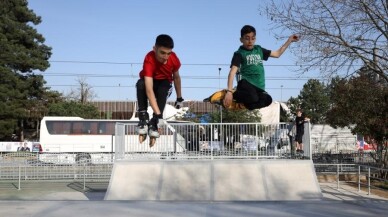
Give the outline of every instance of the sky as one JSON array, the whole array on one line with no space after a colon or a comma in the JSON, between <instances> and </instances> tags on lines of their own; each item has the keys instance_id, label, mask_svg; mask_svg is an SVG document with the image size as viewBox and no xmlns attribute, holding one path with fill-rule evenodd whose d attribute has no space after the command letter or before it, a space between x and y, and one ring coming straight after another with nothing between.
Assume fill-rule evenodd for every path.
<instances>
[{"instance_id":1,"label":"sky","mask_svg":"<svg viewBox=\"0 0 388 217\"><path fill-rule=\"evenodd\" d=\"M38 0L28 0L29 8L42 18L42 23L34 27L46 38L45 44L52 47L52 55L50 59L50 66L45 72L35 72L44 75L48 87L65 94L79 87L79 80L84 80L92 89L95 94L95 101L137 100L135 86L145 56L152 48L155 42L155 38L160 34L169 34L174 40L175 46L173 50L178 56L182 64L180 71L182 82L182 95L185 100L203 100L214 92L227 87L227 78L233 53L241 44L239 40L241 27L247 24L255 27L257 34L256 43L269 50L278 50L284 43L286 39L276 40L271 32L268 17L259 14L259 8L264 6L264 2L260 0L140 0L54 0L47 1ZM277 101L285 101L292 97L298 96L307 79L299 79L300 75L293 71L296 60L295 56L288 50L279 59L272 58L264 62L266 73L266 91ZM168 101L176 101L175 90ZM284 33L284 37L288 37L292 33Z\"/></svg>"}]
</instances>

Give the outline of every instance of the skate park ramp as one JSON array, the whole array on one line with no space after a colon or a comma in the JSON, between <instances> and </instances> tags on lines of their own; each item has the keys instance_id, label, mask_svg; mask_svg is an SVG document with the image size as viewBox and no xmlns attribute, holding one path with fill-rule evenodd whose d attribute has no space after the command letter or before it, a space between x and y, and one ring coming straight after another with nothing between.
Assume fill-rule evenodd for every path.
<instances>
[{"instance_id":1,"label":"skate park ramp","mask_svg":"<svg viewBox=\"0 0 388 217\"><path fill-rule=\"evenodd\" d=\"M321 199L322 195L317 179L312 161L308 160L173 160L175 161L161 160L135 161L130 160L118 160L114 164L110 181L104 200L158 201L285 201Z\"/></svg>"}]
</instances>

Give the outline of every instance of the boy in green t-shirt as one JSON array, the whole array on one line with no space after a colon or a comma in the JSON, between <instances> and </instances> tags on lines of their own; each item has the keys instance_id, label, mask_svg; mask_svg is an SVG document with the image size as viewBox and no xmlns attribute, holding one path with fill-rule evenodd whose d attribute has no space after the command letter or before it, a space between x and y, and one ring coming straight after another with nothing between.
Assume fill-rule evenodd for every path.
<instances>
[{"instance_id":1,"label":"boy in green t-shirt","mask_svg":"<svg viewBox=\"0 0 388 217\"><path fill-rule=\"evenodd\" d=\"M285 44L275 51L268 50L258 45L255 45L256 37L256 32L255 28L249 25L245 25L241 30L241 36L240 40L243 45L234 53L231 64L231 68L228 77L227 89L224 98L223 103L226 108L230 108L233 103L243 104L246 108L250 110L262 108L268 106L272 103L272 98L265 90L265 74L263 64L263 60L268 60L269 57L277 58L281 56L291 43L299 40L299 36L295 35L291 35L285 43ZM238 82L236 91L233 90L233 80L238 70L241 78Z\"/></svg>"}]
</instances>

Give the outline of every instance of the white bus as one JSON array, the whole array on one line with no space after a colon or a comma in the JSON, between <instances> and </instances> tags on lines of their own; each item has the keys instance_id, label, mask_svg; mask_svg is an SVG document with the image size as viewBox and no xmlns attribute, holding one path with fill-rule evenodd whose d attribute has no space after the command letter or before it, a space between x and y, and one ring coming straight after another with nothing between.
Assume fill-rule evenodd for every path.
<instances>
[{"instance_id":1,"label":"white bus","mask_svg":"<svg viewBox=\"0 0 388 217\"><path fill-rule=\"evenodd\" d=\"M98 163L111 162L115 148L115 126L118 122L127 124L125 135L126 143L126 151L134 153L146 153L155 152L153 153L169 152L174 150L173 137L172 133L165 133L168 131L162 131L160 138L156 142L155 146L150 148L147 141L140 144L138 136L136 132L136 127L138 122L136 119L126 120L85 119L78 117L53 117L49 116L43 118L41 122L40 133L40 141L42 152L39 159L43 162L62 163L69 163L82 162L89 159L93 163Z\"/></svg>"}]
</instances>

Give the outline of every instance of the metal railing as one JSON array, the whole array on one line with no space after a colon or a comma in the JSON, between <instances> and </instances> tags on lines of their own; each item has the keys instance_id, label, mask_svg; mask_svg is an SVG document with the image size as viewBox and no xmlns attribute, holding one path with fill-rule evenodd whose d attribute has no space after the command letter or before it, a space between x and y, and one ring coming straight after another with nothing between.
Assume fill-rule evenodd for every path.
<instances>
[{"instance_id":1,"label":"metal railing","mask_svg":"<svg viewBox=\"0 0 388 217\"><path fill-rule=\"evenodd\" d=\"M109 182L113 166L113 159L110 163L105 162L100 164L91 164L90 162L86 161L82 163L72 164L58 164L42 163L38 161L29 161L12 160L7 162L0 161L0 180L18 180L17 189L21 190L21 183L28 181L54 181L59 180L63 181L66 180L83 182L83 188L86 189L86 182Z\"/></svg>"},{"instance_id":2,"label":"metal railing","mask_svg":"<svg viewBox=\"0 0 388 217\"><path fill-rule=\"evenodd\" d=\"M114 158L106 159L101 158L101 162L91 161L93 160L69 164L65 164L45 163L40 161L36 153L27 153L20 152L7 155L1 155L0 160L0 181L17 181L17 189L21 189L23 183L34 181L62 181L64 180L82 183L85 189L86 182L109 182L114 163ZM368 194L371 194L371 190L379 187L378 183L388 183L387 175L388 170L367 165L339 163L332 164L324 163L314 163L315 170L318 175L328 175L336 178L331 180L337 183L337 188L340 188L341 183L351 184L358 187L359 191L363 188L367 189ZM61 158L60 154L56 154Z\"/></svg>"},{"instance_id":3,"label":"metal railing","mask_svg":"<svg viewBox=\"0 0 388 217\"><path fill-rule=\"evenodd\" d=\"M365 165L351 164L314 164L316 173L319 174L334 174L336 178L337 188L338 190L340 187L340 183L352 183L357 185L359 193L362 186L366 187L369 196L372 188L378 189L387 190L386 188L381 188L377 185L372 183L371 181L377 181L381 183L387 183L388 179L384 178L378 178L381 177L386 177L388 173L388 169L384 169ZM344 177L347 175L351 175L351 177ZM341 181L341 176L343 177Z\"/></svg>"},{"instance_id":4,"label":"metal railing","mask_svg":"<svg viewBox=\"0 0 388 217\"><path fill-rule=\"evenodd\" d=\"M274 124L246 123L212 123L206 124L185 122L187 123L168 123L164 121L160 129L160 136L153 147L148 146L150 138L149 137L142 143L139 142L139 136L132 133L136 131L136 124L121 123L116 125L115 154L115 159L147 159L151 158L168 159L178 159L203 158L207 159L224 158L248 158L252 159L267 158L293 158L292 151L292 144L295 142L288 135L288 126L284 123ZM311 159L310 135L309 130L305 130L304 139L304 154L298 156L298 159ZM308 122L305 127L309 128Z\"/></svg>"},{"instance_id":5,"label":"metal railing","mask_svg":"<svg viewBox=\"0 0 388 217\"><path fill-rule=\"evenodd\" d=\"M10 161L8 162L0 161L0 181L17 181L17 185L16 188L20 190L24 183L34 181L70 181L82 183L84 190L86 187L86 183L97 182L109 182L114 163L112 160L110 163L98 164L91 164L87 162L80 164L57 165L55 164L39 164L38 162L18 161ZM362 188L366 189L368 195L370 195L372 189L381 189L377 183L387 183L388 181L386 174L388 174L388 169L383 169L366 165L348 164L314 164L315 170L317 175L330 175L334 177L333 182L336 182L338 190L341 184L353 184L360 192ZM383 172L386 178L381 178L382 176ZM327 180L325 181L320 180L320 182L327 182Z\"/></svg>"}]
</instances>

